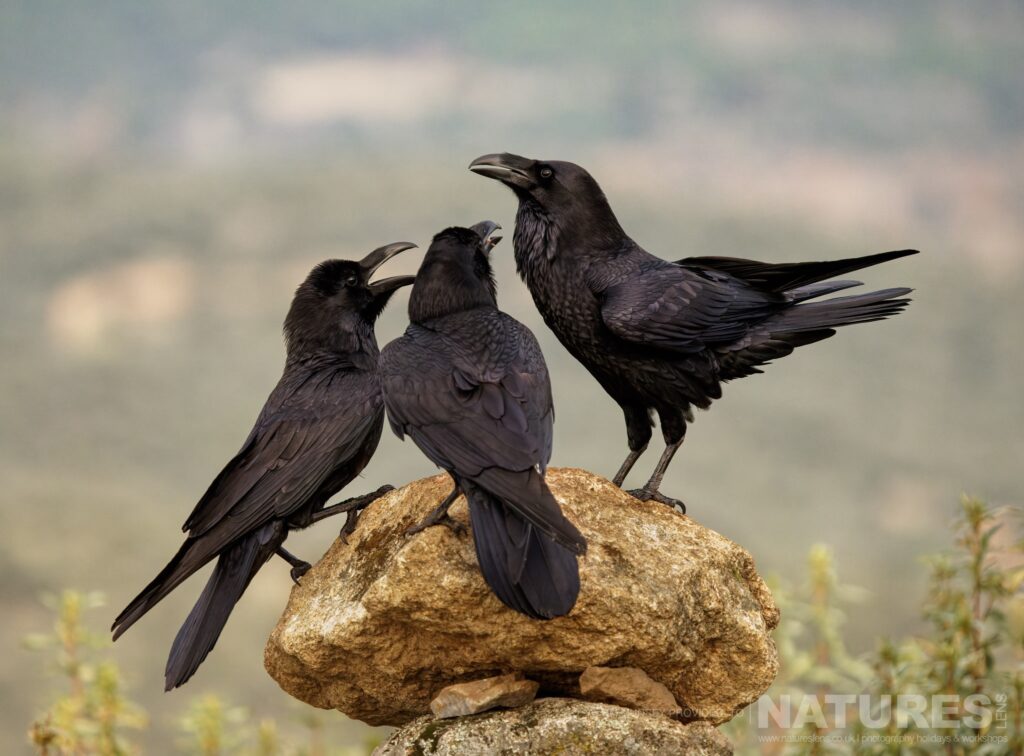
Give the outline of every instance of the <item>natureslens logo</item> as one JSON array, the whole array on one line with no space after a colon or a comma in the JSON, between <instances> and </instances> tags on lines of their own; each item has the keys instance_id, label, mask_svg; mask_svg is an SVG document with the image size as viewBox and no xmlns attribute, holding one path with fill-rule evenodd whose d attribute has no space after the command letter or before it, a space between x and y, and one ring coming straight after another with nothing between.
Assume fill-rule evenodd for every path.
<instances>
[{"instance_id":1,"label":"natureslens logo","mask_svg":"<svg viewBox=\"0 0 1024 756\"><path fill-rule=\"evenodd\" d=\"M893 695L847 694L828 694L819 695L787 694L772 697L763 695L745 712L749 723L758 733L759 742L805 743L810 742L900 744L1006 744L1007 696L976 694L966 696L906 694Z\"/></svg>"}]
</instances>

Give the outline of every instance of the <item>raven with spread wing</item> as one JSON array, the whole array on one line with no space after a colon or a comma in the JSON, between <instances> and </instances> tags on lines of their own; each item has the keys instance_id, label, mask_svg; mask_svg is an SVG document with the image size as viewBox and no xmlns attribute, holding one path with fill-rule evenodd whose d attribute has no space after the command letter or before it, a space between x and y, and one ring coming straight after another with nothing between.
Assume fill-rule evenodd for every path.
<instances>
[{"instance_id":1,"label":"raven with spread wing","mask_svg":"<svg viewBox=\"0 0 1024 756\"><path fill-rule=\"evenodd\" d=\"M704 409L721 396L722 382L760 372L760 367L804 345L830 337L838 326L881 320L904 309L910 289L898 288L820 300L824 296L858 285L858 281L830 280L838 275L916 253L904 250L836 261L780 264L725 257L695 257L669 262L647 252L623 231L598 183L582 167L568 162L534 160L506 153L481 156L469 165L472 171L506 184L519 200L514 237L516 265L544 319L568 351L585 366L624 411L630 453L613 480L620 487L652 436L652 412L657 411L666 448L647 484L632 495L682 507L682 503L659 492L669 462L682 443L693 406Z\"/></svg>"},{"instance_id":2,"label":"raven with spread wing","mask_svg":"<svg viewBox=\"0 0 1024 756\"><path fill-rule=\"evenodd\" d=\"M446 511L461 491L467 497L476 552L483 576L498 598L508 606L531 617L545 619L567 614L574 606L580 587L576 555L585 552L586 540L564 515L543 478L552 451L553 403L547 368L535 337L525 326L497 309L488 252L496 241L492 233L497 224L484 222L471 229L452 227L436 235L416 276L409 304L410 325L405 334L382 349L380 374L389 423L399 437L409 436L427 457L451 474L455 486L450 496L416 529L447 521Z\"/></svg>"},{"instance_id":3,"label":"raven with spread wing","mask_svg":"<svg viewBox=\"0 0 1024 756\"><path fill-rule=\"evenodd\" d=\"M379 352L372 327L395 290L413 282L412 276L397 276L370 283L373 272L393 256L416 245L403 242L379 248L359 262L332 259L317 266L297 290L285 322L287 356L284 371L240 451L217 476L184 524L187 539L169 563L118 616L112 627L115 640L185 579L216 558L216 565L200 597L175 638L165 669L166 690L185 684L213 648L233 608L258 570L276 553L292 564L291 577L297 581L310 566L282 548L290 530L304 528L326 517L343 512L349 516L344 533L355 523L353 515L391 487L327 507L327 501L361 472L374 454L382 433L384 414L378 371Z\"/></svg>"}]
</instances>

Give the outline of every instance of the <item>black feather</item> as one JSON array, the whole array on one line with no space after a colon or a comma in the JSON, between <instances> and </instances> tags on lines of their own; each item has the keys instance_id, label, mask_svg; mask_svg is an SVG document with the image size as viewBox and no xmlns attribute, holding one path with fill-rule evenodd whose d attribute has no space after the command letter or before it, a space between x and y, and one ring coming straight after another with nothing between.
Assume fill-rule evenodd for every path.
<instances>
[{"instance_id":1,"label":"black feather","mask_svg":"<svg viewBox=\"0 0 1024 756\"><path fill-rule=\"evenodd\" d=\"M410 301L410 325L404 336L385 346L381 358L382 385L389 421L399 437L409 436L433 462L449 472L469 499L474 538L483 576L505 604L529 616L547 618L569 612L579 591L576 554L585 552L586 540L565 516L542 478L551 454L553 407L547 367L535 338L523 325L497 310L490 290L493 280L486 255L481 261L480 237L467 229L449 229L435 237L416 278Z\"/></svg>"},{"instance_id":2,"label":"black feather","mask_svg":"<svg viewBox=\"0 0 1024 756\"><path fill-rule=\"evenodd\" d=\"M906 308L908 289L891 289L828 300L820 298L853 286L858 282L830 280L841 274L916 254L912 249L832 261L775 264L730 257L689 257L673 263L650 254L625 233L599 184L580 166L563 161L535 160L507 153L478 157L469 168L508 185L519 199L513 245L517 268L542 316L568 351L581 362L624 411L630 450L641 453L651 440L651 413L657 411L666 443L673 447L682 441L693 407L705 408L722 395L722 382L759 372L761 367L801 346L832 336L838 327L886 318Z\"/></svg>"},{"instance_id":3,"label":"black feather","mask_svg":"<svg viewBox=\"0 0 1024 756\"><path fill-rule=\"evenodd\" d=\"M330 498L361 472L375 451L382 432L384 414L377 368L379 353L373 331L373 313L380 305L369 289L359 263L329 261L316 267L297 291L287 317L288 357L281 379L269 397L243 447L215 479L184 523L187 537L177 554L116 618L112 628L115 640L193 573L216 558L216 566L202 594L175 639L166 668L167 689L184 684L211 650L234 606L257 571L282 544L290 530L308 526Z\"/></svg>"}]
</instances>

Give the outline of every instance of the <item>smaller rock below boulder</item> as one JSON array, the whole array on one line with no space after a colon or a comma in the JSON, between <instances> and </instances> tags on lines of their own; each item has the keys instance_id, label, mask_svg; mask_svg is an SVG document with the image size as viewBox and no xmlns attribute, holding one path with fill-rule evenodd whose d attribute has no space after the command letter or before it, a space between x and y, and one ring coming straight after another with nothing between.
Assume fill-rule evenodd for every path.
<instances>
[{"instance_id":1,"label":"smaller rock below boulder","mask_svg":"<svg viewBox=\"0 0 1024 756\"><path fill-rule=\"evenodd\" d=\"M604 756L678 756L729 756L733 752L728 740L709 723L701 721L684 724L658 713L642 712L614 706L571 699L545 698L513 710L489 712L470 717L443 720L421 717L402 727L374 751L374 756L406 756L411 753L426 756L462 756L481 754L492 756L508 756L524 754L600 754Z\"/></svg>"},{"instance_id":2,"label":"smaller rock below boulder","mask_svg":"<svg viewBox=\"0 0 1024 756\"><path fill-rule=\"evenodd\" d=\"M469 682L447 686L440 691L430 703L430 708L436 718L449 718L474 714L497 708L513 708L523 706L533 701L539 688L539 683L525 679L521 673L513 673Z\"/></svg>"},{"instance_id":3,"label":"smaller rock below boulder","mask_svg":"<svg viewBox=\"0 0 1024 756\"><path fill-rule=\"evenodd\" d=\"M608 667L590 666L580 676L580 688L582 696L587 700L618 705L634 709L659 712L671 715L681 713L681 709L672 694L666 686L650 678L643 670L632 667Z\"/></svg>"}]
</instances>

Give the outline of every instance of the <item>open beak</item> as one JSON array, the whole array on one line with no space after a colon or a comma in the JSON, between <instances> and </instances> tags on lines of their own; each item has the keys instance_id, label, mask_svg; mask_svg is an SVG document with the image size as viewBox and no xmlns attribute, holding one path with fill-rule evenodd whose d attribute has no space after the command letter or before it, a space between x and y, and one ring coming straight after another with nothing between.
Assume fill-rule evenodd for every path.
<instances>
[{"instance_id":1,"label":"open beak","mask_svg":"<svg viewBox=\"0 0 1024 756\"><path fill-rule=\"evenodd\" d=\"M496 232L501 230L501 225L492 221L482 221L470 227L481 237L484 252L489 253L503 238L501 234Z\"/></svg>"},{"instance_id":2,"label":"open beak","mask_svg":"<svg viewBox=\"0 0 1024 756\"><path fill-rule=\"evenodd\" d=\"M483 155L474 160L469 166L469 170L486 177L498 180L508 185L525 189L531 189L535 183L531 173L535 161L509 153Z\"/></svg>"},{"instance_id":3,"label":"open beak","mask_svg":"<svg viewBox=\"0 0 1024 756\"><path fill-rule=\"evenodd\" d=\"M400 288L414 283L415 277L411 275L403 275L401 276L395 276L379 280L368 285L369 290L375 298L384 295L390 296L393 292Z\"/></svg>"},{"instance_id":4,"label":"open beak","mask_svg":"<svg viewBox=\"0 0 1024 756\"><path fill-rule=\"evenodd\" d=\"M416 248L417 245L409 242L397 242L376 249L360 261L359 264L365 272L367 281L376 270L393 257L406 250Z\"/></svg>"}]
</instances>

